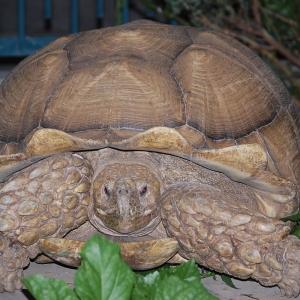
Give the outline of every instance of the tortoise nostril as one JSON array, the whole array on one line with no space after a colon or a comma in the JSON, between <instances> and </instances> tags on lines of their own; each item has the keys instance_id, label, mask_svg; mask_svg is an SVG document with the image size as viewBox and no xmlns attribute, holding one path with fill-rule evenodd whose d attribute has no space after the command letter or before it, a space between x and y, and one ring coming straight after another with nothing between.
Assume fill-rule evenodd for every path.
<instances>
[{"instance_id":1,"label":"tortoise nostril","mask_svg":"<svg viewBox=\"0 0 300 300\"><path fill-rule=\"evenodd\" d=\"M124 188L120 188L117 193L120 194L129 194L130 191L129 190Z\"/></svg>"},{"instance_id":2,"label":"tortoise nostril","mask_svg":"<svg viewBox=\"0 0 300 300\"><path fill-rule=\"evenodd\" d=\"M116 187L116 192L118 195L122 195L127 196L133 192L133 190L129 183L125 182L122 180Z\"/></svg>"}]
</instances>

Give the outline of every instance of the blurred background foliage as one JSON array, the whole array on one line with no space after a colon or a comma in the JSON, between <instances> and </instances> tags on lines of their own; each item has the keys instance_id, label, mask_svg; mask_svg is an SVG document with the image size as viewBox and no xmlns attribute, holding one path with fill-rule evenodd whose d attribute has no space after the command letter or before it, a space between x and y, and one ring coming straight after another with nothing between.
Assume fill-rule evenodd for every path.
<instances>
[{"instance_id":1,"label":"blurred background foliage","mask_svg":"<svg viewBox=\"0 0 300 300\"><path fill-rule=\"evenodd\" d=\"M151 10L157 14L161 14L179 25L192 26L202 28L209 28L223 32L237 39L249 47L262 57L279 76L286 86L294 99L300 105L300 4L299 0L188 0L160 0L162 1L138 0L149 10Z\"/></svg>"}]
</instances>

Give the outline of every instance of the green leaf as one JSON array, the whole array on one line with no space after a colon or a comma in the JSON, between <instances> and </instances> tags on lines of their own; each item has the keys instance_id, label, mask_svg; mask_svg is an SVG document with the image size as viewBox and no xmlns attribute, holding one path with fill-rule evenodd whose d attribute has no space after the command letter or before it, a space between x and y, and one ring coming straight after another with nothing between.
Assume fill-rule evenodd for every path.
<instances>
[{"instance_id":1,"label":"green leaf","mask_svg":"<svg viewBox=\"0 0 300 300\"><path fill-rule=\"evenodd\" d=\"M168 269L169 273L177 276L181 279L187 281L198 281L200 277L200 275L198 267L195 263L194 259L190 259L189 261L180 265L179 265L176 267Z\"/></svg>"},{"instance_id":2,"label":"green leaf","mask_svg":"<svg viewBox=\"0 0 300 300\"><path fill-rule=\"evenodd\" d=\"M122 24L123 12L124 7L126 4L126 0L116 0L116 3L115 8L116 6L115 13L115 25L120 25Z\"/></svg>"},{"instance_id":3,"label":"green leaf","mask_svg":"<svg viewBox=\"0 0 300 300\"><path fill-rule=\"evenodd\" d=\"M298 223L297 227L292 230L290 234L297 236L299 239L300 237L300 226Z\"/></svg>"},{"instance_id":4,"label":"green leaf","mask_svg":"<svg viewBox=\"0 0 300 300\"><path fill-rule=\"evenodd\" d=\"M133 290L131 299L133 300L137 300L150 299L149 296L153 287L155 279L158 275L158 271L156 271L154 272L149 274L144 277L140 275L136 275L136 279L135 284Z\"/></svg>"},{"instance_id":5,"label":"green leaf","mask_svg":"<svg viewBox=\"0 0 300 300\"><path fill-rule=\"evenodd\" d=\"M134 273L137 274L144 276L149 275L147 274L151 274L158 270L164 269L168 269L172 267L170 264L164 264L162 265L149 270L135 270Z\"/></svg>"},{"instance_id":6,"label":"green leaf","mask_svg":"<svg viewBox=\"0 0 300 300\"><path fill-rule=\"evenodd\" d=\"M238 289L233 283L230 277L226 275L222 274L223 275L220 275L223 282L230 287L236 289Z\"/></svg>"},{"instance_id":7,"label":"green leaf","mask_svg":"<svg viewBox=\"0 0 300 300\"><path fill-rule=\"evenodd\" d=\"M193 259L188 262L172 268L164 268L149 274L145 277L138 275L136 281L132 296L132 300L140 300L144 299L155 300L167 300L196 299L209 300L218 299L210 294L204 287L200 280L200 276L198 268Z\"/></svg>"},{"instance_id":8,"label":"green leaf","mask_svg":"<svg viewBox=\"0 0 300 300\"><path fill-rule=\"evenodd\" d=\"M213 277L214 280L216 280L216 273L212 271L208 271L206 270L203 272L204 271L200 272L200 278L202 279L210 277Z\"/></svg>"},{"instance_id":9,"label":"green leaf","mask_svg":"<svg viewBox=\"0 0 300 300\"><path fill-rule=\"evenodd\" d=\"M76 294L83 300L89 300L130 299L133 286L135 279L135 275L123 260L120 255L120 249L119 245L109 242L106 238L95 235L88 241L82 250L81 255L82 259L82 263L75 275L74 281Z\"/></svg>"},{"instance_id":10,"label":"green leaf","mask_svg":"<svg viewBox=\"0 0 300 300\"><path fill-rule=\"evenodd\" d=\"M41 275L34 275L24 278L22 278L22 282L34 297L37 300L62 300L60 299L69 300L78 300L77 296L71 288L63 281L59 279L55 279L47 278Z\"/></svg>"},{"instance_id":11,"label":"green leaf","mask_svg":"<svg viewBox=\"0 0 300 300\"><path fill-rule=\"evenodd\" d=\"M300 212L294 215L282 218L280 219L285 222L290 220L291 221L300 221Z\"/></svg>"},{"instance_id":12,"label":"green leaf","mask_svg":"<svg viewBox=\"0 0 300 300\"><path fill-rule=\"evenodd\" d=\"M120 255L120 247L116 244L109 242L106 238L96 235L87 242L81 253L82 259L82 263L75 276L75 292L70 289L67 284L58 279L49 279L39 275L29 277L23 279L24 284L37 300L43 299L60 300L78 300L77 295L82 300L95 300L132 299L140 300L144 299L155 300L179 300L183 299L190 300L195 299L208 300L219 299L209 294L200 281L200 274L197 266L193 260L176 267L164 267L151 272L145 276L135 275L122 259Z\"/></svg>"}]
</instances>

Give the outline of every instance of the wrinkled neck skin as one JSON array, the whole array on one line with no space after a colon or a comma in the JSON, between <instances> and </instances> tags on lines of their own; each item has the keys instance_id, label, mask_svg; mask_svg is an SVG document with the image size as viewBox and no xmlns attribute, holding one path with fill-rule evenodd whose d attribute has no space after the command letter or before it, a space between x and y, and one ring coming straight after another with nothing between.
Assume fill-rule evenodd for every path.
<instances>
[{"instance_id":1,"label":"wrinkled neck skin","mask_svg":"<svg viewBox=\"0 0 300 300\"><path fill-rule=\"evenodd\" d=\"M91 188L91 200L88 210L89 220L97 229L105 234L112 236L126 236L135 237L147 235L154 230L161 220L160 215L160 196L163 189L163 183L157 171L157 167L150 154L146 154L127 152L123 152L110 149L105 149L98 152L87 153L85 156L91 163L94 170L94 175Z\"/></svg>"}]
</instances>

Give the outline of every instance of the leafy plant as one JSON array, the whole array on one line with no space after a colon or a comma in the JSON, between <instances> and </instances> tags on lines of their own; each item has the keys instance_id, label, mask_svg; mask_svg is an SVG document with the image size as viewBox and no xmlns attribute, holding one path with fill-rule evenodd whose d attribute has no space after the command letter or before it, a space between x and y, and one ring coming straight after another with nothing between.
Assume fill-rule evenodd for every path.
<instances>
[{"instance_id":1,"label":"leafy plant","mask_svg":"<svg viewBox=\"0 0 300 300\"><path fill-rule=\"evenodd\" d=\"M224 274L222 274L220 275L223 282L228 286L235 289L238 289L233 283L231 278L228 276Z\"/></svg>"},{"instance_id":2,"label":"leafy plant","mask_svg":"<svg viewBox=\"0 0 300 300\"><path fill-rule=\"evenodd\" d=\"M297 236L299 239L300 237L300 212L297 213L297 214L280 219L285 222L290 221L294 222L294 226L291 232L291 234Z\"/></svg>"},{"instance_id":3,"label":"leafy plant","mask_svg":"<svg viewBox=\"0 0 300 300\"><path fill-rule=\"evenodd\" d=\"M41 275L33 275L21 280L33 296L38 300L58 300L62 299L71 300L97 300L120 299L124 300L128 299L137 300L149 299L162 300L196 299L209 300L218 299L210 294L201 283L199 270L193 259L177 267L163 268L150 272L146 275L136 274L128 267L121 257L119 245L113 243L102 237L95 235L86 244L81 253L82 261L81 265L75 275L74 281L75 289L73 290L63 281L59 279L53 279L47 278Z\"/></svg>"},{"instance_id":4,"label":"leafy plant","mask_svg":"<svg viewBox=\"0 0 300 300\"><path fill-rule=\"evenodd\" d=\"M123 12L127 4L127 1L125 0L116 0L115 13L115 25L121 25L123 22Z\"/></svg>"}]
</instances>

